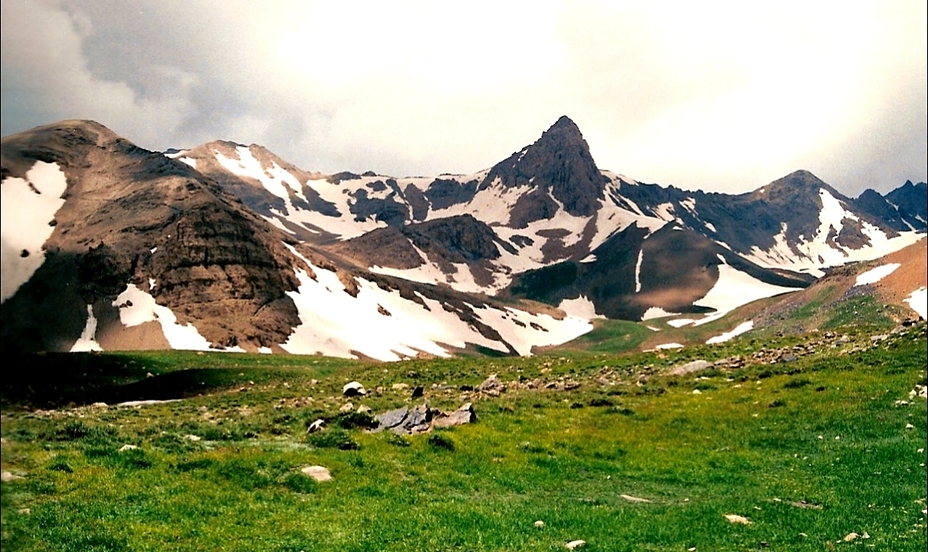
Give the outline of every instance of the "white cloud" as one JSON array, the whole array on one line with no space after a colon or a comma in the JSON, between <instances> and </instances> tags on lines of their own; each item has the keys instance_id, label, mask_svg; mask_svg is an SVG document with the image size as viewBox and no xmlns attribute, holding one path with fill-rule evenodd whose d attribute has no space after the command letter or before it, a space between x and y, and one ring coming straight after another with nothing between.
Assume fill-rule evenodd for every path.
<instances>
[{"instance_id":1,"label":"white cloud","mask_svg":"<svg viewBox=\"0 0 928 552\"><path fill-rule=\"evenodd\" d=\"M473 2L453 4L428 2L274 2L134 1L3 3L3 134L64 118L94 118L145 147L190 146L217 138L260 143L309 171L371 170L396 175L472 172L489 166L533 140L562 114L570 115L582 129L599 165L645 181L732 191L751 190L798 168L806 168L843 190L858 192L868 185L886 191L906 179L926 179L926 6L917 1L821 3L668 2Z\"/></svg>"}]
</instances>

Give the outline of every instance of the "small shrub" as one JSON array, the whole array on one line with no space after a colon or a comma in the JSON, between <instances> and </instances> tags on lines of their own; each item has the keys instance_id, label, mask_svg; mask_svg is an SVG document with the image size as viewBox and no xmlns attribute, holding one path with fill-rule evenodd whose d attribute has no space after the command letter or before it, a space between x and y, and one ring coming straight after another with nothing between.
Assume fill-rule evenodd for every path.
<instances>
[{"instance_id":1,"label":"small shrub","mask_svg":"<svg viewBox=\"0 0 928 552\"><path fill-rule=\"evenodd\" d=\"M801 378L800 379L796 379L786 382L783 386L784 389L798 389L810 384L811 384L811 380Z\"/></svg>"},{"instance_id":2,"label":"small shrub","mask_svg":"<svg viewBox=\"0 0 928 552\"><path fill-rule=\"evenodd\" d=\"M359 445L351 439L347 432L338 428L309 435L309 442L314 446L320 448L336 448L340 450L355 450L359 449Z\"/></svg>"},{"instance_id":3,"label":"small shrub","mask_svg":"<svg viewBox=\"0 0 928 552\"><path fill-rule=\"evenodd\" d=\"M427 442L432 448L441 449L449 451L453 451L455 449L455 445L451 438L440 433L433 433L427 438Z\"/></svg>"},{"instance_id":4,"label":"small shrub","mask_svg":"<svg viewBox=\"0 0 928 552\"><path fill-rule=\"evenodd\" d=\"M378 426L378 423L374 417L367 413L355 412L350 412L348 413L339 414L335 421L335 425L343 429L353 429L357 428L372 429Z\"/></svg>"},{"instance_id":5,"label":"small shrub","mask_svg":"<svg viewBox=\"0 0 928 552\"><path fill-rule=\"evenodd\" d=\"M305 494L310 494L315 493L318 489L318 483L310 477L304 475L300 473L290 473L284 477L283 481L281 482L284 487L294 492Z\"/></svg>"},{"instance_id":6,"label":"small shrub","mask_svg":"<svg viewBox=\"0 0 928 552\"><path fill-rule=\"evenodd\" d=\"M66 473L73 473L73 468L66 462L63 460L57 459L48 466L48 470L60 471Z\"/></svg>"},{"instance_id":7,"label":"small shrub","mask_svg":"<svg viewBox=\"0 0 928 552\"><path fill-rule=\"evenodd\" d=\"M394 433L391 431L386 433L387 437L387 442L391 445L399 447L409 447L410 445L409 440L401 435Z\"/></svg>"},{"instance_id":8,"label":"small shrub","mask_svg":"<svg viewBox=\"0 0 928 552\"><path fill-rule=\"evenodd\" d=\"M597 397L590 400L589 405L592 407L605 407L612 406L615 404L610 399L601 397Z\"/></svg>"}]
</instances>

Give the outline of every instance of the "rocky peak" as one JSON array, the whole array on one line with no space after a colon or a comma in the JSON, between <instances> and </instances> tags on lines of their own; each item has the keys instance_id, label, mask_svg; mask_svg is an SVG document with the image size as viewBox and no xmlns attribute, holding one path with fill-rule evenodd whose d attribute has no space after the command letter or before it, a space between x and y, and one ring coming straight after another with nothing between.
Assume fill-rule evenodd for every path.
<instances>
[{"instance_id":1,"label":"rocky peak","mask_svg":"<svg viewBox=\"0 0 928 552\"><path fill-rule=\"evenodd\" d=\"M531 190L526 196L528 203L543 203L543 209L536 209L526 205L513 214L512 226L522 226L526 221L537 220L536 212L544 218L550 217L557 208L551 204L551 198L561 203L568 213L578 216L589 216L595 213L602 198L607 180L599 171L590 153L589 147L576 124L566 116L562 116L534 143L515 153L492 168L480 188L489 187L498 177L505 187L529 186Z\"/></svg>"}]
</instances>

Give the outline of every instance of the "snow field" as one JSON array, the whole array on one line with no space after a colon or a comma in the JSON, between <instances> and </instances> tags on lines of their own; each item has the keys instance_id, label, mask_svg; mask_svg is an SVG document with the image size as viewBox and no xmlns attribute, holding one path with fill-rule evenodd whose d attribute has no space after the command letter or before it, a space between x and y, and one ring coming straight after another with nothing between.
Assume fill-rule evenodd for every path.
<instances>
[{"instance_id":1,"label":"snow field","mask_svg":"<svg viewBox=\"0 0 928 552\"><path fill-rule=\"evenodd\" d=\"M854 286L858 286L876 283L892 273L901 266L899 263L889 263L891 264L882 265L867 271L857 276Z\"/></svg>"},{"instance_id":2,"label":"snow field","mask_svg":"<svg viewBox=\"0 0 928 552\"><path fill-rule=\"evenodd\" d=\"M0 261L3 278L0 282L0 304L13 296L20 287L29 280L44 262L45 254L43 247L54 231L54 227L49 224L66 201L60 198L67 188L66 177L57 164L37 161L23 178L5 178L0 188L0 231L3 240L0 250Z\"/></svg>"},{"instance_id":3,"label":"snow field","mask_svg":"<svg viewBox=\"0 0 928 552\"><path fill-rule=\"evenodd\" d=\"M928 289L921 287L910 294L904 301L909 304L912 309L920 316L924 319L928 319Z\"/></svg>"},{"instance_id":4,"label":"snow field","mask_svg":"<svg viewBox=\"0 0 928 552\"><path fill-rule=\"evenodd\" d=\"M298 291L288 293L297 306L302 324L296 328L282 348L293 354L321 354L349 358L362 355L388 362L416 356L422 352L444 357L451 356L446 347L464 348L468 343L503 352L509 351L504 344L487 338L452 312L446 311L438 301L419 296L427 306L401 298L398 291L387 291L362 278L358 280L359 293L356 298L347 294L336 273L314 266L307 261L316 275L316 280L311 279L305 271L296 271L300 284ZM498 331L504 340L521 354L530 354L532 346L553 344L567 341L593 328L587 321L572 317L559 321L545 315L534 315L514 310L474 307L473 311L480 320ZM541 331L532 327L532 323L546 329ZM520 327L514 320L525 325Z\"/></svg>"},{"instance_id":5,"label":"snow field","mask_svg":"<svg viewBox=\"0 0 928 552\"><path fill-rule=\"evenodd\" d=\"M138 288L133 284L128 284L126 289L113 301L112 306L119 308L120 320L123 325L127 327L137 326L146 322L157 321L161 326L162 332L172 348L178 350L199 350L206 351L211 350L210 342L203 338L192 324L182 325L178 323L175 314L167 307L157 304L150 294Z\"/></svg>"}]
</instances>

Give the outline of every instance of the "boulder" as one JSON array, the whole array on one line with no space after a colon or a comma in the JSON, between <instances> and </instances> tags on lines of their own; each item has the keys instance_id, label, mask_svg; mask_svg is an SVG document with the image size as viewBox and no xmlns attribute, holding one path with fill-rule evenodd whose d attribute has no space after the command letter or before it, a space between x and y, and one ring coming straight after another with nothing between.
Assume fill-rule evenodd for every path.
<instances>
[{"instance_id":1,"label":"boulder","mask_svg":"<svg viewBox=\"0 0 928 552\"><path fill-rule=\"evenodd\" d=\"M466 403L452 413L439 412L437 416L433 417L432 425L436 427L447 427L472 423L476 421L476 415L471 403Z\"/></svg>"},{"instance_id":2,"label":"boulder","mask_svg":"<svg viewBox=\"0 0 928 552\"><path fill-rule=\"evenodd\" d=\"M343 396L348 397L363 396L367 393L362 384L356 381L353 381L348 383L343 386Z\"/></svg>"},{"instance_id":3,"label":"boulder","mask_svg":"<svg viewBox=\"0 0 928 552\"><path fill-rule=\"evenodd\" d=\"M409 408L404 406L398 409L392 410L376 416L378 427L373 431L378 432L387 429L392 429L401 425L408 415Z\"/></svg>"},{"instance_id":4,"label":"boulder","mask_svg":"<svg viewBox=\"0 0 928 552\"><path fill-rule=\"evenodd\" d=\"M704 360L696 360L674 368L669 373L669 375L683 375L707 369L712 365Z\"/></svg>"},{"instance_id":5,"label":"boulder","mask_svg":"<svg viewBox=\"0 0 928 552\"><path fill-rule=\"evenodd\" d=\"M307 466L301 469L301 473L317 481L322 482L331 480L332 478L330 471L326 468L322 466Z\"/></svg>"}]
</instances>

